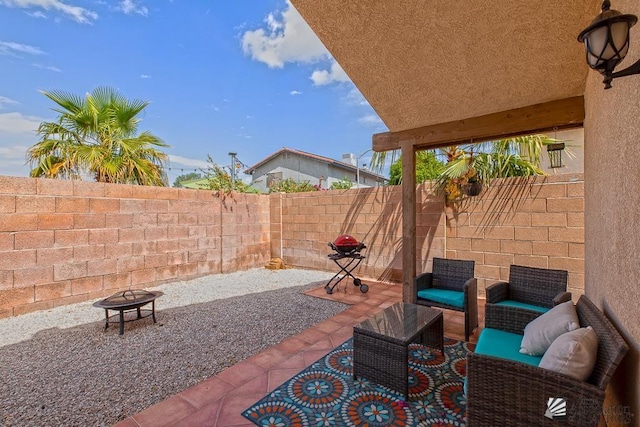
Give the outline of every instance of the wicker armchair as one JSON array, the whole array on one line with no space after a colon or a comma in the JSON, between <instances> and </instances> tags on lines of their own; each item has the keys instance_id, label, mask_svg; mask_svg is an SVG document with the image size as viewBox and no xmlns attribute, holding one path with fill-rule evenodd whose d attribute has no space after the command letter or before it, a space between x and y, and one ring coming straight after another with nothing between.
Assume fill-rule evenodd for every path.
<instances>
[{"instance_id":1,"label":"wicker armchair","mask_svg":"<svg viewBox=\"0 0 640 427\"><path fill-rule=\"evenodd\" d=\"M467 421L469 426L496 426L500 425L519 426L598 426L605 396L605 390L614 372L629 348L619 332L606 317L584 294L579 300L576 307L581 327L592 326L598 337L598 350L596 364L590 377L584 382L568 376L535 366L490 356L471 353L467 355ZM566 398L566 417L563 422L545 417L549 398ZM510 331L514 325L502 322L501 317L485 319L485 327ZM522 323L516 328L523 330L527 323Z\"/></svg>"},{"instance_id":2,"label":"wicker armchair","mask_svg":"<svg viewBox=\"0 0 640 427\"><path fill-rule=\"evenodd\" d=\"M432 272L424 273L416 277L417 298L416 303L423 305L465 312L465 341L469 341L469 336L478 325L477 290L477 280L474 276L475 261L471 260L461 260L437 258L433 258L433 265Z\"/></svg>"},{"instance_id":3,"label":"wicker armchair","mask_svg":"<svg viewBox=\"0 0 640 427\"><path fill-rule=\"evenodd\" d=\"M510 265L509 282L498 282L486 287L486 295L485 316L503 316L515 325L526 324L551 308L556 305L571 300L571 293L566 291L567 287L568 272L564 270L557 270L522 266L518 265ZM516 327L504 329L519 334L523 332Z\"/></svg>"}]
</instances>

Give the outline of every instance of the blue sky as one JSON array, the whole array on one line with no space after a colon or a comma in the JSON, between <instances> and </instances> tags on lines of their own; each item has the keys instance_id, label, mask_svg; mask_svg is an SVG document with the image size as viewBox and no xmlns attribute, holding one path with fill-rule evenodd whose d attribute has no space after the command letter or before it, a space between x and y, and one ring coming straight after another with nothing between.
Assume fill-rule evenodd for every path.
<instances>
[{"instance_id":1,"label":"blue sky","mask_svg":"<svg viewBox=\"0 0 640 427\"><path fill-rule=\"evenodd\" d=\"M154 133L170 145L170 183L177 175L204 166L208 154L221 166L231 163L227 152L234 151L243 163L251 165L285 146L340 160L343 153L362 153L371 148L371 134L387 130L376 114L297 12L286 0L216 0L0 0L0 175L28 176L29 168L25 163L25 150L38 140L35 130L41 121L54 119L53 103L37 91L54 89L81 95L99 86L112 86L127 97L151 101L138 128ZM371 153L365 153L360 161L367 164Z\"/></svg>"}]
</instances>

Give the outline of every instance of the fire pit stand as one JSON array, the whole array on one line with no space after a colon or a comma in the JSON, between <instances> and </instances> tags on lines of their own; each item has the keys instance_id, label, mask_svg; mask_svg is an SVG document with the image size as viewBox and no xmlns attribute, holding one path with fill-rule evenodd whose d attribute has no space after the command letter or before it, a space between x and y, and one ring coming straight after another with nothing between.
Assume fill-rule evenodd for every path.
<instances>
[{"instance_id":1,"label":"fire pit stand","mask_svg":"<svg viewBox=\"0 0 640 427\"><path fill-rule=\"evenodd\" d=\"M335 252L328 255L328 258L335 262L340 269L325 285L325 289L328 294L332 294L336 286L344 279L348 277L352 277L354 286L359 286L361 293L365 293L370 289L368 285L362 283L361 279L355 277L352 273L359 265L362 260L366 258L359 252L367 247L362 243L359 243L352 237L348 235L341 235L333 242L327 243Z\"/></svg>"},{"instance_id":2,"label":"fire pit stand","mask_svg":"<svg viewBox=\"0 0 640 427\"><path fill-rule=\"evenodd\" d=\"M119 335L124 334L124 323L130 321L136 320L151 316L154 323L156 323L155 312L155 299L163 295L163 292L159 291L133 290L128 290L114 294L107 298L94 302L93 306L105 309L105 331L111 323L119 323ZM136 310L137 317L127 320L125 318L125 312ZM118 311L119 315L109 315L109 310ZM151 302L151 309L140 309ZM113 318L117 318L117 320L110 320Z\"/></svg>"}]
</instances>

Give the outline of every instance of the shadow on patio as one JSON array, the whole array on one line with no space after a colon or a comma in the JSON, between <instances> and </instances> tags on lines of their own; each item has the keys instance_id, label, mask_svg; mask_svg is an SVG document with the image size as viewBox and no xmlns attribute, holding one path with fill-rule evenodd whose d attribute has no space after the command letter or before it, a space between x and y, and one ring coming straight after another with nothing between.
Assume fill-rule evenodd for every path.
<instances>
[{"instance_id":1,"label":"shadow on patio","mask_svg":"<svg viewBox=\"0 0 640 427\"><path fill-rule=\"evenodd\" d=\"M368 294L363 294L355 287L342 285L331 295L326 294L324 285L306 292L309 296L329 299L350 304L346 310L268 349L245 360L196 385L117 424L116 427L202 426L256 426L241 415L243 411L352 336L353 326L391 305L402 300L402 285L367 281L371 285ZM464 341L464 314L445 310L444 315L445 327L444 336ZM483 325L484 313L484 299L480 299L480 326L469 340L475 343Z\"/></svg>"}]
</instances>

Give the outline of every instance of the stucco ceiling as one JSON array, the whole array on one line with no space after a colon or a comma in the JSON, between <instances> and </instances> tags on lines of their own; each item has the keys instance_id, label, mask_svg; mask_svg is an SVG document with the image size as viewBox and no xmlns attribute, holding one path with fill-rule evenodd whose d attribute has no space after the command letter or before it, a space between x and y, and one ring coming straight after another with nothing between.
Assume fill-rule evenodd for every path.
<instances>
[{"instance_id":1,"label":"stucco ceiling","mask_svg":"<svg viewBox=\"0 0 640 427\"><path fill-rule=\"evenodd\" d=\"M599 13L601 0L508 0L500 1L476 0L290 0L312 28L392 132L485 115L560 99L583 95L588 68L585 63L583 46L576 41L577 34Z\"/></svg>"}]
</instances>

